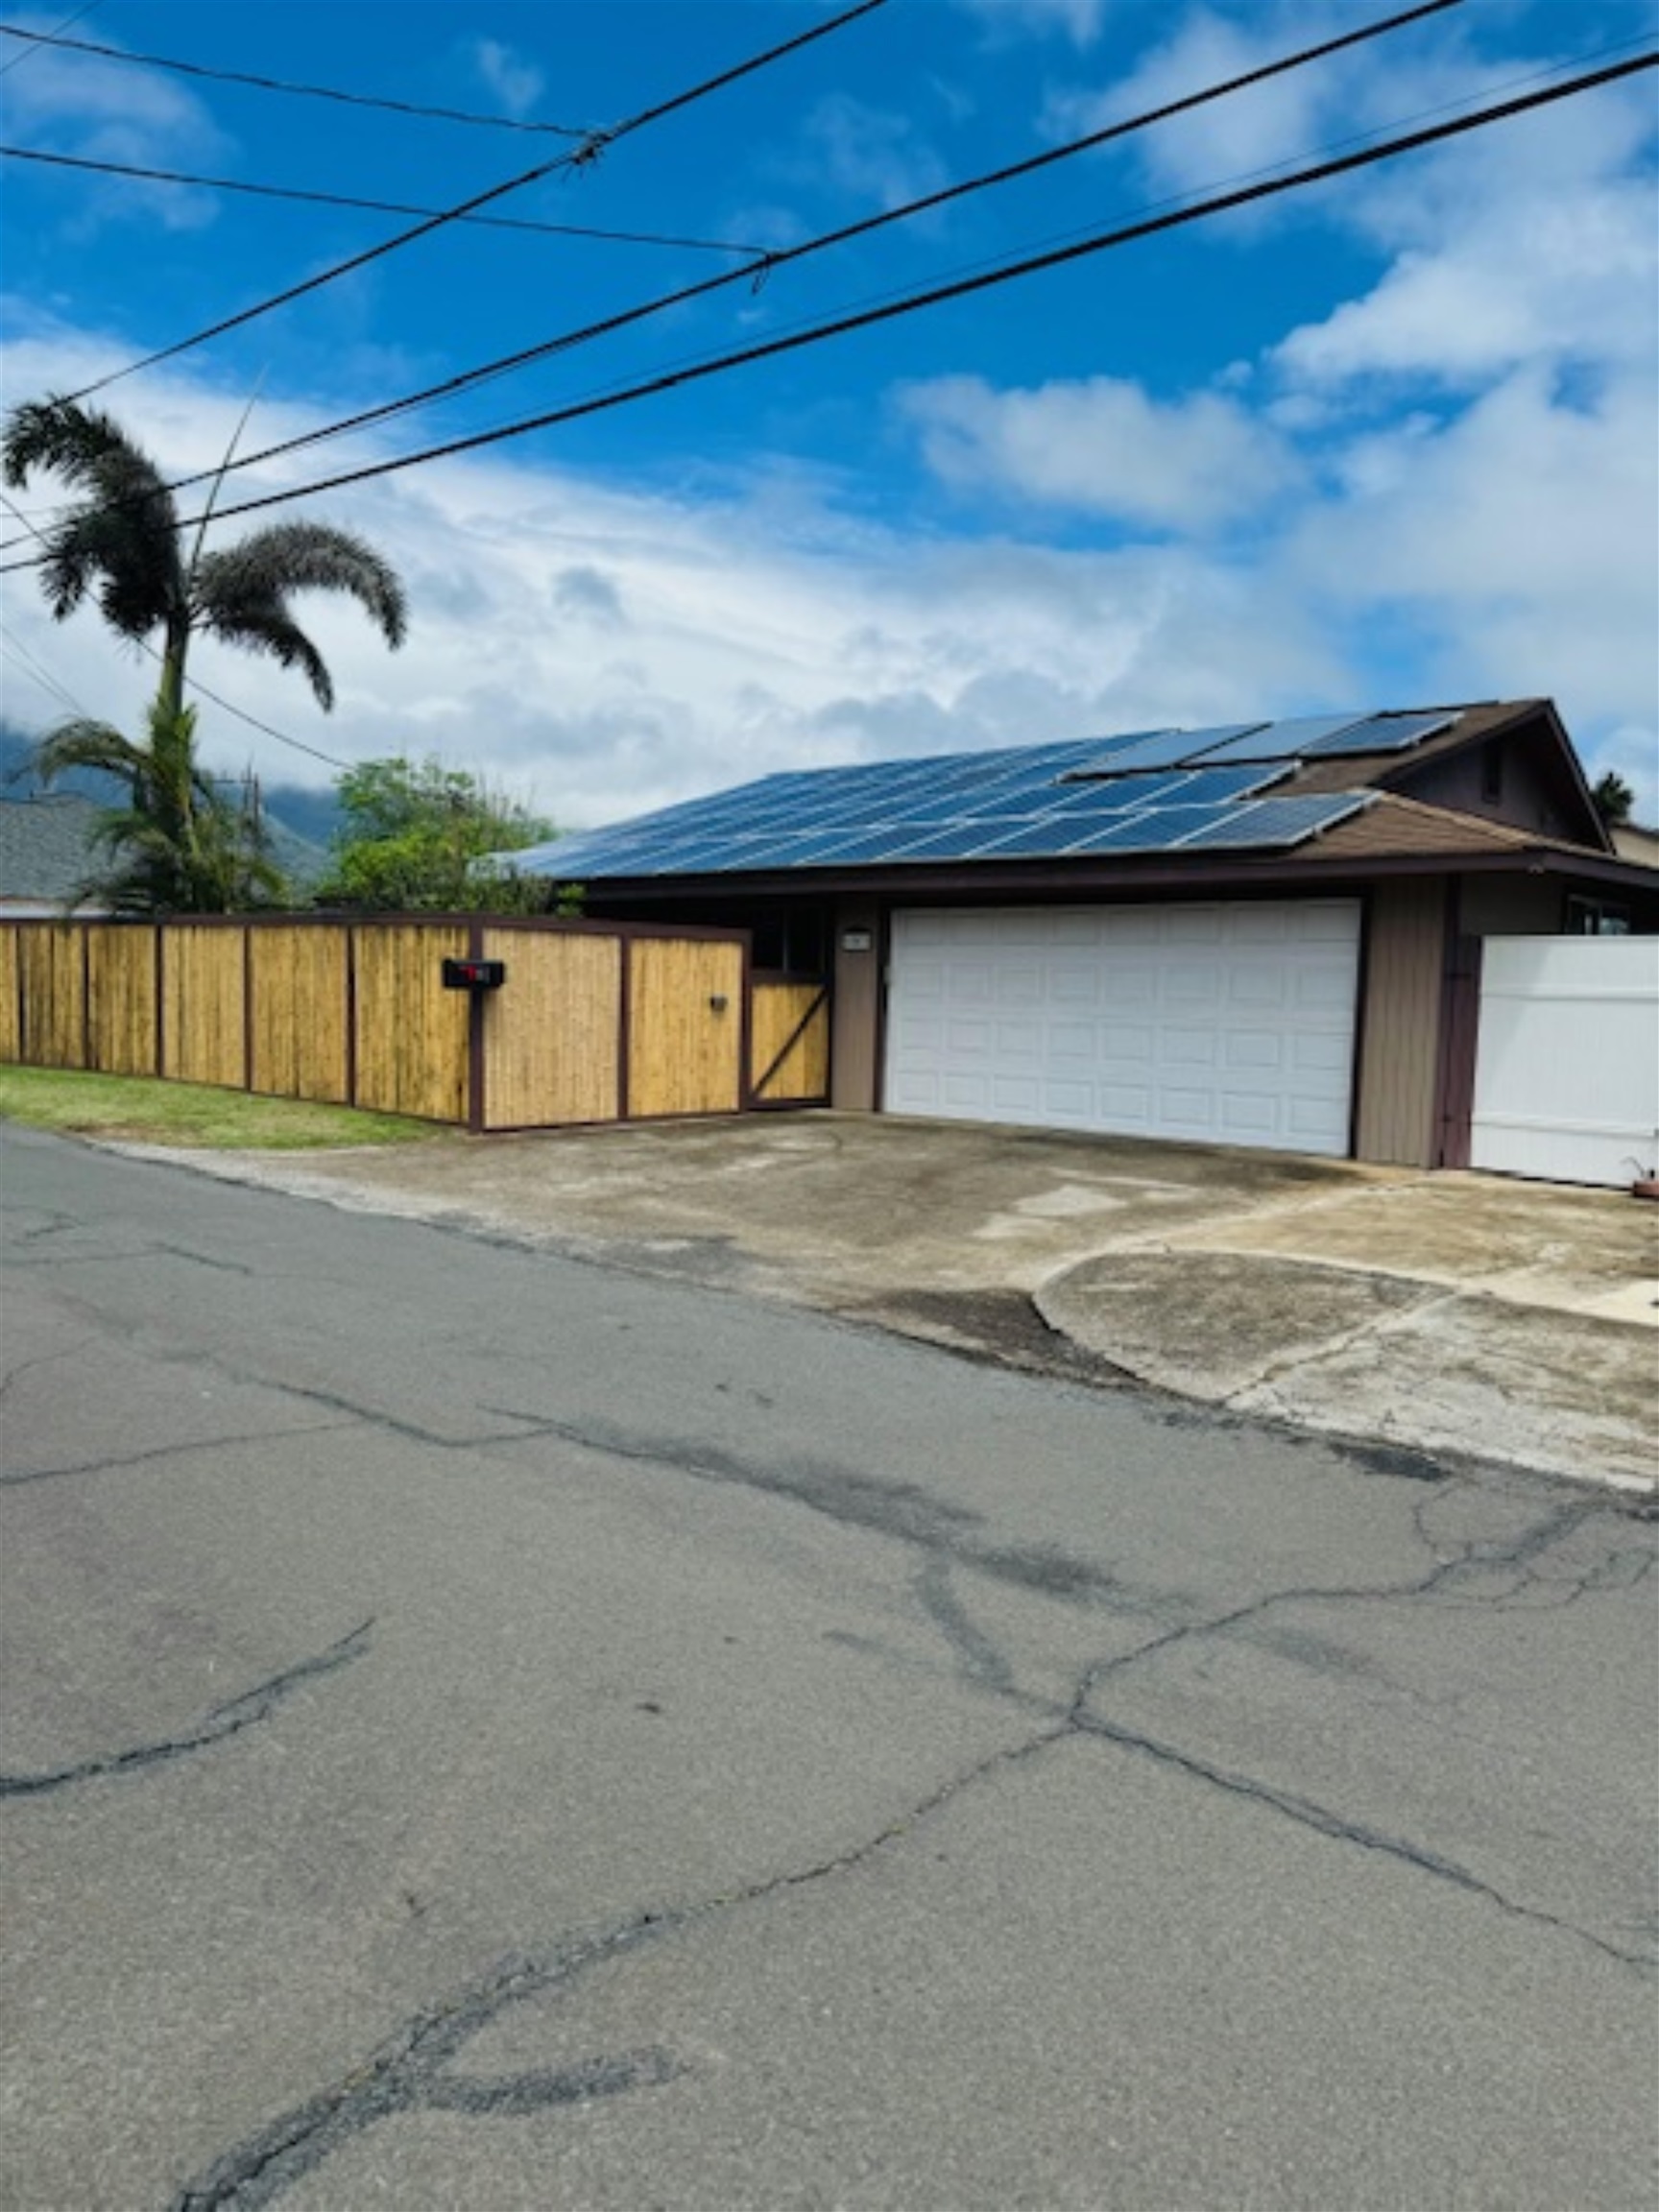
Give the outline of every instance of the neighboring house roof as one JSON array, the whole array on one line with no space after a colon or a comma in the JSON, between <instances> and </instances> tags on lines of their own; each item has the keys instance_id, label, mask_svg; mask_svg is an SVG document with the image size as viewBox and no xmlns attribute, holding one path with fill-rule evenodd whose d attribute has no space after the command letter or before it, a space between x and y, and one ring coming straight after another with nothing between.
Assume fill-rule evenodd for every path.
<instances>
[{"instance_id":1,"label":"neighboring house roof","mask_svg":"<svg viewBox=\"0 0 1659 2212\"><path fill-rule=\"evenodd\" d=\"M0 911L51 913L68 904L95 866L90 834L103 809L95 801L78 794L64 793L0 799Z\"/></svg>"},{"instance_id":2,"label":"neighboring house roof","mask_svg":"<svg viewBox=\"0 0 1659 2212\"><path fill-rule=\"evenodd\" d=\"M926 880L934 871L1001 879L1014 867L1070 878L1128 862L1193 873L1201 861L1414 858L1455 854L1498 859L1545 851L1596 867L1617 866L1568 737L1549 701L1532 700L1147 732L783 774L514 855L519 869L586 883L766 882L768 889L852 879ZM1485 810L1468 756L1496 739L1525 755L1534 817L1553 825L1549 832ZM1426 803L1389 786L1413 783L1460 793L1477 784L1457 805Z\"/></svg>"},{"instance_id":3,"label":"neighboring house roof","mask_svg":"<svg viewBox=\"0 0 1659 2212\"><path fill-rule=\"evenodd\" d=\"M1651 868L1659 869L1659 830L1631 823L1623 823L1614 827L1612 833L1614 848L1621 857Z\"/></svg>"}]
</instances>

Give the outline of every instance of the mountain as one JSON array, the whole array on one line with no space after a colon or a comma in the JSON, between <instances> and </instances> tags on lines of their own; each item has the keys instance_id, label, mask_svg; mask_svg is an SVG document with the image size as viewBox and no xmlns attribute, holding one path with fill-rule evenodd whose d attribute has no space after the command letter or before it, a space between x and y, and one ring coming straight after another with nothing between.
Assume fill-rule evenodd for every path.
<instances>
[{"instance_id":1,"label":"mountain","mask_svg":"<svg viewBox=\"0 0 1659 2212\"><path fill-rule=\"evenodd\" d=\"M341 821L333 792L297 785L261 783L261 798L276 862L301 890L320 878L327 863L329 842ZM35 741L15 729L0 724L0 790L11 796L27 796L40 788L30 768ZM122 793L112 781L95 771L72 770L57 781L54 789L84 795L107 805L118 803Z\"/></svg>"}]
</instances>

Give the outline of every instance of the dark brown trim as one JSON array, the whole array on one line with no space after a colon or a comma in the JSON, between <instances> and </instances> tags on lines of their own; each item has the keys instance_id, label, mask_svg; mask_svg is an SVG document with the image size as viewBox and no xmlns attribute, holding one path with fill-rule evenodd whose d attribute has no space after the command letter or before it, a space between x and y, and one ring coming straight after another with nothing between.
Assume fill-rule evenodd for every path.
<instances>
[{"instance_id":1,"label":"dark brown trim","mask_svg":"<svg viewBox=\"0 0 1659 2212\"><path fill-rule=\"evenodd\" d=\"M28 996L25 973L23 939L20 932L16 944L16 952L14 961L18 1062L21 1066L29 1064L27 1027Z\"/></svg>"},{"instance_id":2,"label":"dark brown trim","mask_svg":"<svg viewBox=\"0 0 1659 2212\"><path fill-rule=\"evenodd\" d=\"M765 1070L751 1086L746 1105L752 1108L766 1104L785 1103L781 1101L766 1101L764 1095L767 1086L782 1068L817 1015L829 1005L831 984L823 980L815 997ZM748 1043L747 1037L745 1041L746 1066ZM790 1100L790 1104L805 1102Z\"/></svg>"},{"instance_id":3,"label":"dark brown trim","mask_svg":"<svg viewBox=\"0 0 1659 2212\"><path fill-rule=\"evenodd\" d=\"M1360 1111L1365 1069L1364 1042L1368 1017L1374 899L1368 891L1359 897L1359 927L1355 978L1355 998L1350 1068L1350 1092L1347 1158L1358 1159Z\"/></svg>"},{"instance_id":4,"label":"dark brown trim","mask_svg":"<svg viewBox=\"0 0 1659 2212\"><path fill-rule=\"evenodd\" d=\"M244 1079L242 1088L251 1094L255 1094L254 1076L255 1046L255 1018L252 942L252 930L244 929L243 967Z\"/></svg>"},{"instance_id":5,"label":"dark brown trim","mask_svg":"<svg viewBox=\"0 0 1659 2212\"><path fill-rule=\"evenodd\" d=\"M84 1070L94 1072L92 1055L90 926L84 924L81 929L82 981L83 994L82 1050L81 1068Z\"/></svg>"},{"instance_id":6,"label":"dark brown trim","mask_svg":"<svg viewBox=\"0 0 1659 2212\"><path fill-rule=\"evenodd\" d=\"M486 1125L486 991L473 989L469 992L467 1113L467 1127L473 1136L482 1134ZM480 961L484 955L484 923L474 916L468 925L468 958Z\"/></svg>"},{"instance_id":7,"label":"dark brown trim","mask_svg":"<svg viewBox=\"0 0 1659 2212\"><path fill-rule=\"evenodd\" d=\"M737 1104L739 1112L750 1110L754 1103L754 1093L750 1080L751 1058L753 1046L753 940L749 932L744 932L740 955L740 966L737 1081L736 1085Z\"/></svg>"},{"instance_id":8,"label":"dark brown trim","mask_svg":"<svg viewBox=\"0 0 1659 2212\"><path fill-rule=\"evenodd\" d=\"M633 992L633 973L632 939L624 933L619 938L619 983L617 1023L617 1098L615 1119L620 1122L632 1119L631 1078L632 1074L631 1037Z\"/></svg>"},{"instance_id":9,"label":"dark brown trim","mask_svg":"<svg viewBox=\"0 0 1659 2212\"><path fill-rule=\"evenodd\" d=\"M157 921L154 926L155 999L156 1042L155 1058L156 1073L158 1080L166 1077L166 978L165 926Z\"/></svg>"},{"instance_id":10,"label":"dark brown trim","mask_svg":"<svg viewBox=\"0 0 1659 2212\"><path fill-rule=\"evenodd\" d=\"M346 1104L355 1109L357 1098L358 1068L357 1024L357 932L354 925L346 925L344 931L346 959L344 979L346 1065L345 1073Z\"/></svg>"},{"instance_id":11,"label":"dark brown trim","mask_svg":"<svg viewBox=\"0 0 1659 2212\"><path fill-rule=\"evenodd\" d=\"M924 870L919 866L852 877L806 870L744 877L616 878L602 886L606 905L792 895L816 902L830 896L850 900L889 901L895 905L1072 904L1101 900L1157 902L1215 897L1272 899L1358 895L1371 882L1396 878L1469 874L1548 875L1620 885L1633 893L1659 891L1659 873L1646 864L1591 854L1523 845L1504 851L1431 853L1244 862L1197 862L1157 873L1094 863L1057 877L1053 864Z\"/></svg>"},{"instance_id":12,"label":"dark brown trim","mask_svg":"<svg viewBox=\"0 0 1659 2212\"><path fill-rule=\"evenodd\" d=\"M878 901L876 910L875 949L878 965L876 982L873 1077L874 1112L886 1112L886 1055L892 954L892 906Z\"/></svg>"},{"instance_id":13,"label":"dark brown trim","mask_svg":"<svg viewBox=\"0 0 1659 2212\"><path fill-rule=\"evenodd\" d=\"M1448 884L1444 928L1443 975L1438 1010L1439 1027L1431 1166L1439 1168L1467 1168L1471 1158L1473 1095L1478 1049L1483 939L1462 931L1462 886L1455 878Z\"/></svg>"}]
</instances>

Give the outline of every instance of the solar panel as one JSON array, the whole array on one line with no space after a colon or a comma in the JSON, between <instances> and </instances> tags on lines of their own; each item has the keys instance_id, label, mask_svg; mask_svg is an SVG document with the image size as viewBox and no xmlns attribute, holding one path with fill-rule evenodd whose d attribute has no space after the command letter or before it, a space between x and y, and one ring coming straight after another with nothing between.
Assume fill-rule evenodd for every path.
<instances>
[{"instance_id":1,"label":"solar panel","mask_svg":"<svg viewBox=\"0 0 1659 2212\"><path fill-rule=\"evenodd\" d=\"M1352 727L1364 718L1360 713L1352 712L1345 714L1293 718L1260 725L1207 751L1200 764L1205 766L1235 762L1291 761L1307 752L1314 743Z\"/></svg>"},{"instance_id":2,"label":"solar panel","mask_svg":"<svg viewBox=\"0 0 1659 2212\"><path fill-rule=\"evenodd\" d=\"M1456 712L1396 713L1380 713L1303 748L1308 757L1319 757L1382 751L1404 750L1450 727L1459 718Z\"/></svg>"},{"instance_id":3,"label":"solar panel","mask_svg":"<svg viewBox=\"0 0 1659 2212\"><path fill-rule=\"evenodd\" d=\"M962 857L986 858L1061 856L1082 850L1094 851L1100 836L1118 832L1133 822L1153 820L1150 813L1137 815L1118 811L1094 822L1052 815L980 843Z\"/></svg>"},{"instance_id":4,"label":"solar panel","mask_svg":"<svg viewBox=\"0 0 1659 2212\"><path fill-rule=\"evenodd\" d=\"M1365 793L1335 793L1269 798L1224 809L1212 825L1199 828L1180 840L1180 849L1282 849L1303 842L1307 837L1332 827L1371 803Z\"/></svg>"},{"instance_id":5,"label":"solar panel","mask_svg":"<svg viewBox=\"0 0 1659 2212\"><path fill-rule=\"evenodd\" d=\"M1179 765L1193 746L1192 733L1177 730L1165 730L1124 742L1105 744L1099 753L1068 771L1071 777L1107 777L1142 769L1153 769Z\"/></svg>"},{"instance_id":6,"label":"solar panel","mask_svg":"<svg viewBox=\"0 0 1659 2212\"><path fill-rule=\"evenodd\" d=\"M1230 810L1223 802L1208 805L1168 805L1117 820L1102 827L1070 849L1073 855L1139 852L1153 853L1168 851L1183 838L1207 826L1222 821Z\"/></svg>"}]
</instances>

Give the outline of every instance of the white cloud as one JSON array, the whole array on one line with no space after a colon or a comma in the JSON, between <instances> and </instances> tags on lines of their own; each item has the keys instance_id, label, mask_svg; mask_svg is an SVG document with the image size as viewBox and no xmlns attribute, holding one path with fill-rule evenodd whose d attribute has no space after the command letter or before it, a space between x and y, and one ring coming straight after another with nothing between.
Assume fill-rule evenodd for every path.
<instances>
[{"instance_id":1,"label":"white cloud","mask_svg":"<svg viewBox=\"0 0 1659 2212\"><path fill-rule=\"evenodd\" d=\"M1016 534L955 541L838 514L830 488L802 471L758 469L750 486L723 480L718 499L618 490L514 447L330 493L302 511L364 531L405 573L413 605L409 645L391 656L352 605L317 599L301 610L336 673L341 703L324 717L295 676L204 643L195 672L252 713L345 760L429 750L504 781L571 827L623 817L775 769L1149 726L1537 690L1557 696L1594 768L1621 766L1651 817L1658 708L1653 697L1653 395L1632 369L1577 393L1542 371L1518 371L1474 404L1342 439L1266 507L1247 559L1229 557L1221 538L1066 548ZM1156 519L1200 507L1203 438L1216 471L1263 449L1281 469L1287 440L1256 436L1238 395L1156 405L1127 386L1101 412L1118 445L1094 452L1104 493L1118 500L1137 443L1158 445L1169 473L1136 493ZM110 641L93 611L53 626L27 571L0 583L6 628L99 714L132 723L146 692L150 668ZM241 402L183 366L135 383L118 412L170 469L202 469L221 454ZM122 358L116 344L38 324L12 301L0 372L11 399L84 384ZM206 707L202 730L213 766L254 761L268 780L326 781L326 771ZM252 430L263 444L312 426L310 408L264 403ZM41 727L56 709L7 669L11 717ZM301 456L251 472L253 490L304 480L311 469ZM1092 386L1069 393L1088 431ZM52 492L38 483L21 500L43 509ZM995 420L998 395L970 386Z\"/></svg>"},{"instance_id":2,"label":"white cloud","mask_svg":"<svg viewBox=\"0 0 1659 2212\"><path fill-rule=\"evenodd\" d=\"M802 128L803 155L791 168L818 183L827 182L854 200L888 210L939 188L946 180L946 169L935 152L917 133L914 119L901 112L879 110L846 94L831 94L816 104Z\"/></svg>"},{"instance_id":3,"label":"white cloud","mask_svg":"<svg viewBox=\"0 0 1659 2212\"><path fill-rule=\"evenodd\" d=\"M1097 39L1104 17L1104 0L961 0L961 4L981 21L989 38L998 42L1045 34L1059 34L1081 49Z\"/></svg>"},{"instance_id":4,"label":"white cloud","mask_svg":"<svg viewBox=\"0 0 1659 2212\"><path fill-rule=\"evenodd\" d=\"M1319 387L1369 375L1416 375L1471 387L1522 363L1547 361L1608 363L1651 360L1659 331L1659 242L1651 177L1633 168L1618 129L1593 143L1575 136L1570 146L1532 126L1537 162L1472 161L1455 182L1446 164L1425 179L1409 203L1397 195L1371 214L1373 228L1389 232L1398 255L1370 291L1290 333L1274 352L1276 367L1292 379ZM1623 103L1608 117L1623 121Z\"/></svg>"},{"instance_id":5,"label":"white cloud","mask_svg":"<svg viewBox=\"0 0 1659 2212\"><path fill-rule=\"evenodd\" d=\"M1202 392L1172 402L1157 401L1132 381L1103 377L999 393L975 377L950 377L909 387L900 397L901 411L919 430L928 463L943 479L960 487L987 487L1046 505L1113 517L1155 529L1194 530L1251 514L1287 491L1298 471L1284 442L1230 396Z\"/></svg>"},{"instance_id":6,"label":"white cloud","mask_svg":"<svg viewBox=\"0 0 1659 2212\"><path fill-rule=\"evenodd\" d=\"M1409 620L1422 637L1429 687L1455 696L1557 694L1591 730L1649 732L1645 798L1652 810L1659 741L1659 673L1652 651L1653 613L1659 598L1659 391L1650 373L1613 376L1583 404L1568 403L1544 369L1519 370L1443 424L1417 421L1360 439L1346 456L1342 496L1307 514L1286 541L1286 576L1329 608L1334 622Z\"/></svg>"},{"instance_id":7,"label":"white cloud","mask_svg":"<svg viewBox=\"0 0 1659 2212\"><path fill-rule=\"evenodd\" d=\"M235 146L195 95L170 79L106 58L33 46L23 51L23 63L0 78L0 116L7 135L56 153L134 166L182 166L196 171L229 158ZM213 222L218 204L211 194L139 180L77 177L72 197L65 192L67 235L83 238L102 224L158 224L171 229L198 229ZM13 19L26 28L51 31L56 19L27 15Z\"/></svg>"},{"instance_id":8,"label":"white cloud","mask_svg":"<svg viewBox=\"0 0 1659 2212\"><path fill-rule=\"evenodd\" d=\"M542 73L510 47L493 39L478 39L473 49L473 62L482 81L500 103L506 113L517 120L528 115L541 96L545 83Z\"/></svg>"}]
</instances>

